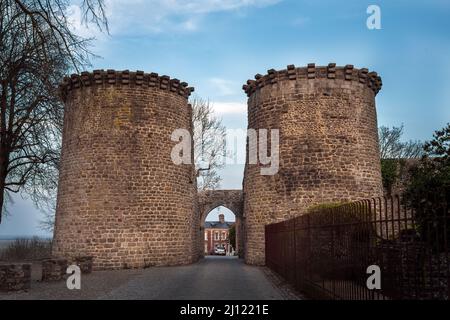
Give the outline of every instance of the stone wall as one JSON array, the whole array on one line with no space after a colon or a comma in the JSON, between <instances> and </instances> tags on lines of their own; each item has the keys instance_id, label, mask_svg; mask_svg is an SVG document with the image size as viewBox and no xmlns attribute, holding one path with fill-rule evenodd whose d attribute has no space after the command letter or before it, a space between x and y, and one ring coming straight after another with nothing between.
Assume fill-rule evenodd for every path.
<instances>
[{"instance_id":1,"label":"stone wall","mask_svg":"<svg viewBox=\"0 0 450 320\"><path fill-rule=\"evenodd\" d=\"M244 237L243 224L243 195L242 190L234 190L231 189L227 190L206 190L198 193L198 201L201 220L201 224L200 228L201 230L199 242L199 255L203 257L204 251L204 223L208 214L214 209L220 206L224 206L230 210L235 214L236 242L236 246L235 250L240 254L242 254L244 250L244 246L243 241Z\"/></svg>"},{"instance_id":2,"label":"stone wall","mask_svg":"<svg viewBox=\"0 0 450 320\"><path fill-rule=\"evenodd\" d=\"M198 258L197 244L190 240L198 236L200 219L197 208L197 192L194 166L186 164L176 165L171 161L171 151L176 142L171 142L171 134L176 129L182 128L192 131L191 117L192 111L186 100L193 89L178 80L152 73L106 70L97 70L92 73L85 72L65 79L61 89L65 104L65 115L56 218L52 255L70 260L79 256L92 256L95 269L109 269L186 264L193 262Z\"/></svg>"},{"instance_id":3,"label":"stone wall","mask_svg":"<svg viewBox=\"0 0 450 320\"><path fill-rule=\"evenodd\" d=\"M30 288L31 280L31 264L27 263L0 263L0 291L10 291L25 290Z\"/></svg>"},{"instance_id":4,"label":"stone wall","mask_svg":"<svg viewBox=\"0 0 450 320\"><path fill-rule=\"evenodd\" d=\"M41 280L44 281L58 281L63 279L66 275L66 273L68 265L68 261L65 259L47 259L43 261L42 262L42 276Z\"/></svg>"},{"instance_id":5,"label":"stone wall","mask_svg":"<svg viewBox=\"0 0 450 320\"><path fill-rule=\"evenodd\" d=\"M285 70L269 70L265 76L258 74L244 86L248 98L248 127L252 129L280 129L280 168L277 174L268 177L260 174L261 164L246 164L242 192L237 190L222 190L209 194L197 195L195 169L193 165L175 165L169 157L175 143L169 138L175 129L184 128L192 132L192 111L186 100L193 89L178 80L152 73L106 70L98 70L66 78L60 89L66 104L57 209L53 249L54 256L71 260L80 256L93 257L94 269L106 269L185 264L193 262L203 253L202 224L205 214L218 205L225 205L235 212L240 252L246 251L246 262L252 264L264 264L264 225L303 214L311 206L319 203L355 200L382 195L375 103L375 96L381 88L381 79L376 73L350 66L336 67L334 63L322 68L311 64L301 69L291 65Z\"/></svg>"},{"instance_id":6,"label":"stone wall","mask_svg":"<svg viewBox=\"0 0 450 320\"><path fill-rule=\"evenodd\" d=\"M397 161L397 176L391 188L391 192L384 186L383 191L385 196L396 195L402 195L405 191L410 182L411 176L411 169L418 166L420 163L420 158L403 158L396 160L387 160L390 161Z\"/></svg>"},{"instance_id":7,"label":"stone wall","mask_svg":"<svg viewBox=\"0 0 450 320\"><path fill-rule=\"evenodd\" d=\"M272 69L264 76L258 74L243 87L248 96L248 129L280 129L280 167L277 175L260 175L261 164L246 164L243 183L246 238L246 250L245 257L247 264L265 264L265 253L264 225L288 219L302 214L311 206L318 203L344 201L382 196L375 96L381 88L381 80L375 72L370 72L366 69L357 69L350 65L343 67L336 67L334 63L324 67L317 67L311 63L307 67L299 68L291 65L285 70L276 71Z\"/></svg>"}]
</instances>

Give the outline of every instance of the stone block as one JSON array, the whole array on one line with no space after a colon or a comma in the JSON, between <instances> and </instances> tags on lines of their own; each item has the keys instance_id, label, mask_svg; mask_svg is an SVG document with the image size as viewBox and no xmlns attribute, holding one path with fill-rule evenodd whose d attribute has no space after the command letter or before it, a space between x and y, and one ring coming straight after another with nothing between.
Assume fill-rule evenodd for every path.
<instances>
[{"instance_id":1,"label":"stone block","mask_svg":"<svg viewBox=\"0 0 450 320\"><path fill-rule=\"evenodd\" d=\"M57 258L53 259L47 259L42 262L42 281L57 281L61 280L65 277L68 264L66 259L60 259Z\"/></svg>"},{"instance_id":2,"label":"stone block","mask_svg":"<svg viewBox=\"0 0 450 320\"><path fill-rule=\"evenodd\" d=\"M0 263L0 291L12 291L25 290L30 288L31 282L31 264L27 263Z\"/></svg>"},{"instance_id":3,"label":"stone block","mask_svg":"<svg viewBox=\"0 0 450 320\"><path fill-rule=\"evenodd\" d=\"M79 257L75 258L75 264L79 266L82 274L88 274L92 272L93 264L93 257L91 256L81 256L83 257Z\"/></svg>"}]
</instances>

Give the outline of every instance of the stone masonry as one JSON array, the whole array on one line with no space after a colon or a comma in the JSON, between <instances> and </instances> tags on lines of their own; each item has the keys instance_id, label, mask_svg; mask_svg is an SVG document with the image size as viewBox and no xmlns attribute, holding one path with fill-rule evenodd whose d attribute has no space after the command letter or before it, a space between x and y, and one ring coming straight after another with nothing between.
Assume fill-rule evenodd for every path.
<instances>
[{"instance_id":1,"label":"stone masonry","mask_svg":"<svg viewBox=\"0 0 450 320\"><path fill-rule=\"evenodd\" d=\"M246 247L245 258L247 263L261 265L265 263L265 250L264 225L288 219L303 214L310 206L321 203L347 201L379 196L383 194L381 181L375 97L381 87L381 78L374 72L370 72L366 69L357 69L350 65L338 68L333 62L327 66L317 67L313 64L300 68L290 65L284 70L277 71L272 69L265 75L256 74L255 80L249 80L243 88L248 96L248 128L257 129L280 129L280 167L277 175L260 175L261 164L246 164L243 184L244 198L244 211L246 226Z\"/></svg>"},{"instance_id":2,"label":"stone masonry","mask_svg":"<svg viewBox=\"0 0 450 320\"><path fill-rule=\"evenodd\" d=\"M199 255L203 257L204 251L204 223L208 214L217 207L222 206L226 207L234 213L236 222L235 226L236 230L236 250L241 257L244 251L243 235L244 233L243 198L242 190L206 190L198 193L198 205L200 216L201 225L200 228L201 229L199 241Z\"/></svg>"},{"instance_id":3,"label":"stone masonry","mask_svg":"<svg viewBox=\"0 0 450 320\"><path fill-rule=\"evenodd\" d=\"M243 87L248 97L248 129L280 129L280 167L276 175L260 175L261 164L245 164L243 190L216 190L197 194L196 173L193 164L174 165L170 156L174 144L170 137L175 129L186 129L192 134L192 111L187 99L193 89L178 80L152 73L106 70L98 70L66 78L60 87L65 103L65 115L53 252L54 258L73 260L77 257L92 257L94 270L187 264L196 261L202 254L204 244L202 227L206 213L220 205L225 205L236 214L240 254L244 253L247 264L265 264L264 225L302 215L310 206L320 203L357 200L382 195L375 98L381 87L381 79L376 73L348 65L339 68L334 64L322 67L311 64L301 69L291 65L284 70L269 70L265 76L258 74Z\"/></svg>"},{"instance_id":4,"label":"stone masonry","mask_svg":"<svg viewBox=\"0 0 450 320\"><path fill-rule=\"evenodd\" d=\"M65 102L65 113L57 208L54 236L53 255L71 260L81 256L93 257L94 269L109 269L186 264L194 262L198 258L197 243L186 239L196 239L200 226L197 205L197 190L194 166L187 164L175 165L171 159L172 148L177 142L171 140L172 131L180 128L192 131L191 119L192 111L187 99L193 89L178 80L152 73L106 70L96 70L90 74L86 72L66 78L60 88Z\"/></svg>"},{"instance_id":5,"label":"stone masonry","mask_svg":"<svg viewBox=\"0 0 450 320\"><path fill-rule=\"evenodd\" d=\"M0 263L0 292L5 291L12 291L25 290L30 288L31 280L31 263Z\"/></svg>"},{"instance_id":6,"label":"stone masonry","mask_svg":"<svg viewBox=\"0 0 450 320\"><path fill-rule=\"evenodd\" d=\"M47 259L43 261L42 262L42 276L41 280L44 281L58 281L63 279L66 275L66 273L68 265L68 261L65 259L59 258L61 259Z\"/></svg>"}]
</instances>

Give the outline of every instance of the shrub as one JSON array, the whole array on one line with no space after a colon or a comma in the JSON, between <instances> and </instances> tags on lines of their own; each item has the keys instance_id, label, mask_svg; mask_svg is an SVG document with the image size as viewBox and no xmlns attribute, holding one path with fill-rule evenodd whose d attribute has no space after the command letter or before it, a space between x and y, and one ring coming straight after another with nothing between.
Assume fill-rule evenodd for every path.
<instances>
[{"instance_id":1,"label":"shrub","mask_svg":"<svg viewBox=\"0 0 450 320\"><path fill-rule=\"evenodd\" d=\"M51 256L51 240L45 239L41 239L37 237L33 237L32 239L17 239L9 244L6 248L0 251L0 260L9 261L15 261L40 260Z\"/></svg>"},{"instance_id":2,"label":"shrub","mask_svg":"<svg viewBox=\"0 0 450 320\"><path fill-rule=\"evenodd\" d=\"M410 174L411 178L405 194L405 201L407 205L415 210L419 234L421 240L431 243L436 251L440 251L447 246L448 247L447 243L450 239L450 217L449 213L450 195L450 124L445 128L435 132L434 139L424 145L425 154L418 166L412 168Z\"/></svg>"},{"instance_id":3,"label":"shrub","mask_svg":"<svg viewBox=\"0 0 450 320\"><path fill-rule=\"evenodd\" d=\"M381 166L382 182L389 195L392 193L392 188L396 181L397 181L398 175L398 160L396 159L381 159Z\"/></svg>"}]
</instances>

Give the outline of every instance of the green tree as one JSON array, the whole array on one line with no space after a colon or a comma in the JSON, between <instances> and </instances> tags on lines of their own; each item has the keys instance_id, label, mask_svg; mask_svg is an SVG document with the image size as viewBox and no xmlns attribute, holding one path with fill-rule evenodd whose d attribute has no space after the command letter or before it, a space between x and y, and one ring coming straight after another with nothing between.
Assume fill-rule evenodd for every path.
<instances>
[{"instance_id":1,"label":"green tree","mask_svg":"<svg viewBox=\"0 0 450 320\"><path fill-rule=\"evenodd\" d=\"M391 195L393 187L400 175L401 167L403 162L401 160L395 159L381 159L381 164L382 182L384 187L389 195Z\"/></svg>"},{"instance_id":2,"label":"green tree","mask_svg":"<svg viewBox=\"0 0 450 320\"><path fill-rule=\"evenodd\" d=\"M405 194L405 200L408 206L412 208L416 211L416 218L419 228L418 232L422 240L433 243L435 249L439 251L445 246L445 236L450 241L450 217L449 213L450 195L450 123L441 130L436 131L431 141L425 143L423 148L425 153L420 161L419 165L410 169L411 178Z\"/></svg>"}]
</instances>

